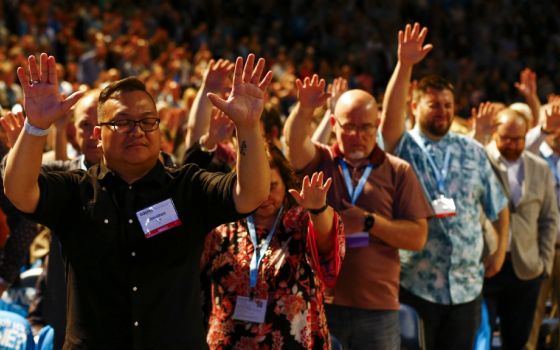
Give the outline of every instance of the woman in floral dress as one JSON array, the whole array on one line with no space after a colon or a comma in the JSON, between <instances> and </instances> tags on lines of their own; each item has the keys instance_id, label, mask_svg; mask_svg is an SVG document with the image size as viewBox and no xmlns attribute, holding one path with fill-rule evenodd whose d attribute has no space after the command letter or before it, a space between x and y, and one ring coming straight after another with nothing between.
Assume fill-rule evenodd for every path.
<instances>
[{"instance_id":1,"label":"woman in floral dress","mask_svg":"<svg viewBox=\"0 0 560 350\"><path fill-rule=\"evenodd\" d=\"M330 339L323 304L324 288L333 286L339 272L345 248L342 222L334 210L326 204L326 195L331 183L331 178L323 182L323 173L315 173L311 178L305 177L301 191L292 190L296 184L288 162L277 148L270 147L271 191L268 199L247 219L220 226L208 235L202 259L202 282L206 304L205 310L208 321L208 332L207 339L210 349L330 349ZM258 241L256 252L253 243Z\"/></svg>"}]
</instances>

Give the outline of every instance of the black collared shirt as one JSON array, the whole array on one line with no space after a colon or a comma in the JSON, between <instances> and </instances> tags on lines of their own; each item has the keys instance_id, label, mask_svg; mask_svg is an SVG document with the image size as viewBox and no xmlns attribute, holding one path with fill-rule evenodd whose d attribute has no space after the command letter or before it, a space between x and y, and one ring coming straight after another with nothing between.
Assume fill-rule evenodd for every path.
<instances>
[{"instance_id":1,"label":"black collared shirt","mask_svg":"<svg viewBox=\"0 0 560 350\"><path fill-rule=\"evenodd\" d=\"M39 204L32 218L50 227L59 236L64 254L68 261L68 321L65 349L196 349L205 347L200 301L199 265L205 234L221 223L236 221L243 216L236 212L233 197L236 180L235 174L208 173L190 164L176 170L166 169L159 163L143 178L129 185L103 165L93 166L86 172L82 170L41 174L39 181L41 193ZM135 213L167 199L172 199L182 225L146 239Z\"/></svg>"}]
</instances>

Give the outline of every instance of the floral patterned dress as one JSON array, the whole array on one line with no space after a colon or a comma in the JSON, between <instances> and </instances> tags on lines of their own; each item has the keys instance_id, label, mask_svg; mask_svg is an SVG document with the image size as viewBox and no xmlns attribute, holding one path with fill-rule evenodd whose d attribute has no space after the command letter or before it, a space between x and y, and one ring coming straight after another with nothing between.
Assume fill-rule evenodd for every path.
<instances>
[{"instance_id":1,"label":"floral patterned dress","mask_svg":"<svg viewBox=\"0 0 560 350\"><path fill-rule=\"evenodd\" d=\"M303 208L298 207L285 211L272 238L271 243L259 267L257 283L253 297L268 300L265 322L261 324L236 320L232 318L237 296L250 296L249 268L254 249L247 228L246 220L220 226L208 235L201 263L206 317L208 321L208 332L207 339L210 349L233 349L240 350L263 349L330 349L330 339L323 304L324 288L333 286L340 270L345 250L345 243L342 222L336 212L334 218L335 243L333 249L328 256L320 256L317 251L315 231L307 213ZM257 229L258 241L264 240L269 231Z\"/></svg>"}]
</instances>

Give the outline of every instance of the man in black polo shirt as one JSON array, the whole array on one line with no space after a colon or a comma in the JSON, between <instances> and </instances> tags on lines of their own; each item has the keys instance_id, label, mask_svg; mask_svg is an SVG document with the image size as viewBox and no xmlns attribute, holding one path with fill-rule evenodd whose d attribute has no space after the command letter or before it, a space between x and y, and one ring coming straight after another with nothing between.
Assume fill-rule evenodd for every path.
<instances>
[{"instance_id":1,"label":"man in black polo shirt","mask_svg":"<svg viewBox=\"0 0 560 350\"><path fill-rule=\"evenodd\" d=\"M68 324L64 349L196 349L205 347L203 327L199 299L199 261L206 232L221 223L233 221L257 208L268 196L270 181L269 169L258 122L263 108L264 91L272 78L269 71L261 81L264 64L262 59L254 66L254 55L249 55L244 68L241 57L236 62L232 92L226 102L215 95L208 96L217 107L225 112L236 125L240 148L238 152L237 175L210 173L191 165L175 170L165 169L158 160L160 145L159 119L153 99L138 79L128 78L111 84L100 93L98 109L99 126L93 132L102 142L103 162L86 171L40 174L41 156L47 128L80 98L80 92L61 100L58 96L54 57L42 53L38 64L32 55L29 59L29 73L20 67L17 72L24 91L27 117L24 129L9 156L4 180L6 195L18 209L50 227L58 234L69 265L68 278Z\"/></svg>"}]
</instances>

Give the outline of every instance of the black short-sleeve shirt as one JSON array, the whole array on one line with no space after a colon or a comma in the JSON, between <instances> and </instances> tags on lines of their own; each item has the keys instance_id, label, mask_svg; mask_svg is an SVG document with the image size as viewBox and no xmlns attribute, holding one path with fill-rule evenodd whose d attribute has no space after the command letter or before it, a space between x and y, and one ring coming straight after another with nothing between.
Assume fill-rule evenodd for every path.
<instances>
[{"instance_id":1,"label":"black short-sleeve shirt","mask_svg":"<svg viewBox=\"0 0 560 350\"><path fill-rule=\"evenodd\" d=\"M244 216L236 212L233 197L236 180L235 174L209 173L192 164L173 170L165 168L159 163L143 178L129 185L103 165L92 166L88 171L57 172L39 175L40 201L34 214L30 215L33 219L48 226L59 236L68 265L68 321L65 349L196 349L205 347L200 301L199 264L205 236L211 229L223 223L235 221ZM150 238L146 238L135 213L171 198L181 224Z\"/></svg>"}]
</instances>

